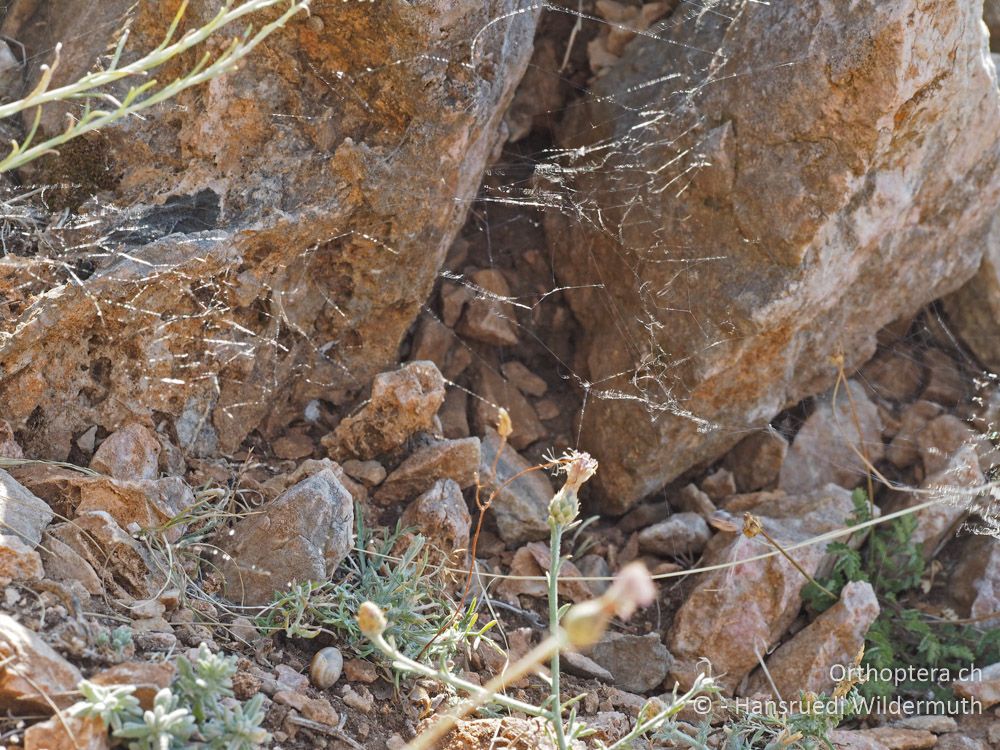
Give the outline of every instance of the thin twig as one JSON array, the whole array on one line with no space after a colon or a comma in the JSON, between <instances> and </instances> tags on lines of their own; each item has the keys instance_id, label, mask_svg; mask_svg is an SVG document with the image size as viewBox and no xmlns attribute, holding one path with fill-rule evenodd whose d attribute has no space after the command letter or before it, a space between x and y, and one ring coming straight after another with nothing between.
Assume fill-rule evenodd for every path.
<instances>
[{"instance_id":1,"label":"thin twig","mask_svg":"<svg viewBox=\"0 0 1000 750\"><path fill-rule=\"evenodd\" d=\"M343 742L356 750L365 750L365 748L355 740L338 728L298 716L289 716L288 721L293 724L331 736Z\"/></svg>"}]
</instances>

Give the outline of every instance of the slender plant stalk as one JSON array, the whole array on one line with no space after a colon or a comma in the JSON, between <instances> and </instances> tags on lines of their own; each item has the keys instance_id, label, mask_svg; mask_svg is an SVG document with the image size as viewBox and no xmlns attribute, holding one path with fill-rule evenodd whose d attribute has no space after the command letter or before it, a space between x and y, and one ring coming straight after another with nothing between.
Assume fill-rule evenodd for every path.
<instances>
[{"instance_id":1,"label":"slender plant stalk","mask_svg":"<svg viewBox=\"0 0 1000 750\"><path fill-rule=\"evenodd\" d=\"M699 674L691 688L680 696L676 696L676 689L671 703L653 716L645 719L642 713L631 731L608 747L607 750L614 750L631 747L631 742L645 734L656 729L665 722L677 715L692 698L712 687L712 680L704 675Z\"/></svg>"},{"instance_id":2,"label":"slender plant stalk","mask_svg":"<svg viewBox=\"0 0 1000 750\"><path fill-rule=\"evenodd\" d=\"M761 535L787 560L794 566L797 571L811 583L835 600L840 598L821 584L800 565L780 543L776 540L764 529L760 519L749 513L744 513L744 521L743 534L748 538Z\"/></svg>"},{"instance_id":3,"label":"slender plant stalk","mask_svg":"<svg viewBox=\"0 0 1000 750\"><path fill-rule=\"evenodd\" d=\"M558 523L552 523L550 534L550 562L548 576L549 633L560 633L559 615L558 588L559 572L562 564L561 553L561 541L563 526ZM559 750L567 750L566 738L563 725L560 680L560 652L557 648L552 654L550 663L551 697L552 702L551 709L552 716L550 720Z\"/></svg>"},{"instance_id":4,"label":"slender plant stalk","mask_svg":"<svg viewBox=\"0 0 1000 750\"><path fill-rule=\"evenodd\" d=\"M91 73L68 85L55 89L49 89L53 75L59 63L61 45L57 45L53 63L42 67L41 77L34 90L22 99L0 107L0 120L34 107L36 112L32 126L23 142L12 141L9 155L0 161L0 173L15 169L52 151L59 145L125 117L140 112L175 96L187 89L205 82L231 70L268 36L300 11L308 9L310 0L249 0L234 9L228 1L214 18L200 28L190 31L174 43L170 43L186 10L187 0L183 1L160 46L130 65L118 66L128 35L123 33L107 70ZM224 26L248 14L287 1L290 6L278 19L264 26L251 36L249 28L242 37L235 37L213 63L208 52L186 73L153 93L149 93L158 84L154 78L131 88L121 102L102 88L116 81L130 77L145 77L153 70L205 40ZM69 124L66 130L39 143L31 145L38 130L43 104L73 99L87 99L83 115ZM111 103L114 108L109 110L90 109L90 102L95 98Z\"/></svg>"},{"instance_id":5,"label":"slender plant stalk","mask_svg":"<svg viewBox=\"0 0 1000 750\"><path fill-rule=\"evenodd\" d=\"M570 712L568 728L564 726L560 688L560 650L586 648L598 643L614 615L625 620L639 608L655 601L656 591L649 573L641 563L629 564L619 571L610 587L599 597L571 606L561 619L558 598L559 573L563 561L561 548L563 533L577 525L579 513L578 489L597 469L597 463L586 454L572 453L557 461L566 477L565 485L553 497L549 505L550 559L547 577L550 635L527 654L483 686L463 680L450 673L443 662L438 670L405 656L384 635L388 623L382 610L371 602L362 603L356 615L359 628L378 650L391 658L397 669L430 678L467 693L471 698L456 706L406 746L404 750L428 750L436 746L462 719L489 702L544 720L550 726L559 750L570 750L569 742L579 734L574 710ZM626 743L669 722L697 692L714 689L712 678L700 675L687 693L678 697L675 690L669 705L653 698L643 709L631 733L612 746L624 749ZM506 685L534 671L547 660L551 666L550 697L539 707L502 695Z\"/></svg>"},{"instance_id":6,"label":"slender plant stalk","mask_svg":"<svg viewBox=\"0 0 1000 750\"><path fill-rule=\"evenodd\" d=\"M482 687L457 677L444 669L436 670L403 655L385 640L381 634L369 636L375 646L385 654L394 659L394 667L434 679L468 693L471 697L454 708L405 746L405 750L427 750L436 746L437 741L447 735L461 719L490 702L533 716L550 720L551 716L549 711L509 697L502 693L508 683L517 681L535 669L565 644L565 635L550 635L521 659Z\"/></svg>"}]
</instances>

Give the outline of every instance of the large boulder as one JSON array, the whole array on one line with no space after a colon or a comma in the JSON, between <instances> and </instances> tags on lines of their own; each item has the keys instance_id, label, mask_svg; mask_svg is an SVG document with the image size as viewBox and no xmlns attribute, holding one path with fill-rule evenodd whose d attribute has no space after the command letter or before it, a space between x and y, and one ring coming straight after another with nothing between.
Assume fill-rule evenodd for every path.
<instances>
[{"instance_id":1,"label":"large boulder","mask_svg":"<svg viewBox=\"0 0 1000 750\"><path fill-rule=\"evenodd\" d=\"M391 3L374 10L369 3L315 3L256 48L238 69L146 113L66 145L50 162L37 164L31 178L76 184L67 201L86 217L60 230L74 250L60 250L58 259L6 257L0 260L0 293L8 302L0 321L0 409L35 456L65 459L76 437L95 424L107 429L153 416L172 424L181 448L196 454L233 451L254 428L271 434L298 417L313 398L344 404L396 358L401 339L429 294L440 265L479 186L483 170L502 137L501 119L531 55L537 8L525 0L459 0L447 3ZM101 3L100 19L88 0L43 0L9 16L3 32L25 44L33 70L64 42L56 86L91 67L114 43L124 22L131 30L125 58L133 59L159 44L178 4L150 0ZM193 0L179 34L213 18L222 0ZM205 51L203 44L156 74L163 81L191 67ZM249 20L258 28L286 9L281 3L225 30L227 40ZM65 126L58 109L42 123L50 129ZM77 33L85 17L91 32Z\"/></svg>"},{"instance_id":2,"label":"large boulder","mask_svg":"<svg viewBox=\"0 0 1000 750\"><path fill-rule=\"evenodd\" d=\"M778 640L795 619L802 605L801 590L807 582L801 571L815 577L827 558L825 543L814 543L791 550L795 565L777 551L763 536L747 537L738 531L717 533L707 546L703 559L704 566L729 566L698 575L692 590L674 618L667 645L675 660L670 671L683 686L690 686L705 667L701 660L708 659L722 689L732 692ZM853 508L850 491L831 484L822 489L794 496L778 492L738 496L726 506L733 514L750 513L758 518L764 530L785 549L843 526ZM751 561L747 559L770 553L772 557Z\"/></svg>"},{"instance_id":3,"label":"large boulder","mask_svg":"<svg viewBox=\"0 0 1000 750\"><path fill-rule=\"evenodd\" d=\"M324 469L288 489L273 501L236 523L232 530L219 544L224 553L219 569L225 579L224 593L231 600L244 605L263 605L269 603L276 592L283 592L295 584L326 580L352 549L354 537L354 500L331 469Z\"/></svg>"},{"instance_id":4,"label":"large boulder","mask_svg":"<svg viewBox=\"0 0 1000 750\"><path fill-rule=\"evenodd\" d=\"M560 135L564 162L546 166L547 184L563 191L566 210L549 214L547 230L574 312L587 330L577 365L590 389L581 432L584 448L603 461L597 480L607 510L620 512L692 466L719 457L750 430L763 426L782 409L829 387L838 373L831 356L842 354L848 372L872 355L878 328L961 286L978 268L1000 201L1000 109L994 72L976 0L959 0L945 13L929 13L918 1L842 3L829 0L757 2L723 0L704 13L679 10L654 31L631 42L619 62L597 81L586 104L571 109Z\"/></svg>"},{"instance_id":5,"label":"large boulder","mask_svg":"<svg viewBox=\"0 0 1000 750\"><path fill-rule=\"evenodd\" d=\"M865 645L866 633L879 616L880 606L871 584L864 581L848 582L841 591L840 600L771 654L767 661L767 672L761 669L754 672L747 690L748 694L770 693L779 699L785 696L797 697L800 691L818 694L832 694L836 681L844 679L847 670Z\"/></svg>"}]
</instances>

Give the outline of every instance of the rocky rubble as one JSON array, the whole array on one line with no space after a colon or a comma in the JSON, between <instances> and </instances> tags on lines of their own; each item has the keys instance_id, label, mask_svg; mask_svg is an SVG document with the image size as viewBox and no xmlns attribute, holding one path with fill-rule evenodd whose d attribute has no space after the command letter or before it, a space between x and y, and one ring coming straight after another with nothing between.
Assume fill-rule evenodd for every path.
<instances>
[{"instance_id":1,"label":"rocky rubble","mask_svg":"<svg viewBox=\"0 0 1000 750\"><path fill-rule=\"evenodd\" d=\"M676 614L667 645L675 660L670 673L683 685L689 685L701 669L700 660L707 657L724 688L732 692L782 636L799 613L803 580L801 572L783 556L777 555L752 562L740 562L774 550L762 537L747 538L741 532L717 533L708 544L703 560L704 564L735 563L734 567L700 575L694 589ZM834 529L842 528L853 507L848 490L829 484L825 489L806 494L787 495L781 491L734 497L725 507L731 514L751 513L759 517L766 531L783 545L788 546ZM796 549L795 560L810 576L816 574L826 555L821 545L813 545Z\"/></svg>"},{"instance_id":2,"label":"rocky rubble","mask_svg":"<svg viewBox=\"0 0 1000 750\"><path fill-rule=\"evenodd\" d=\"M53 703L56 708L65 708L75 701L72 696L77 684L82 678L80 671L51 648L43 639L7 615L0 615L0 657L3 663L0 667L0 706L16 715L20 714L41 713L49 716L53 711Z\"/></svg>"},{"instance_id":3,"label":"rocky rubble","mask_svg":"<svg viewBox=\"0 0 1000 750\"><path fill-rule=\"evenodd\" d=\"M865 463L874 464L883 458L882 423L876 407L859 383L850 380L846 387L830 393L818 400L814 411L798 431L782 465L777 488L790 493L801 492L830 483L849 488L857 485L868 472Z\"/></svg>"},{"instance_id":4,"label":"rocky rubble","mask_svg":"<svg viewBox=\"0 0 1000 750\"><path fill-rule=\"evenodd\" d=\"M467 563L467 548L470 540L471 518L459 484L451 479L440 479L409 504L399 520L404 527L412 528L429 542L431 549L429 558L433 564L444 564L453 568L464 569Z\"/></svg>"},{"instance_id":5,"label":"rocky rubble","mask_svg":"<svg viewBox=\"0 0 1000 750\"><path fill-rule=\"evenodd\" d=\"M13 580L35 580L43 575L41 559L37 550L43 531L54 516L49 506L30 492L5 471L0 470L0 580L8 583Z\"/></svg>"},{"instance_id":6,"label":"rocky rubble","mask_svg":"<svg viewBox=\"0 0 1000 750\"><path fill-rule=\"evenodd\" d=\"M370 460L400 447L416 432L430 430L434 416L444 400L444 381L436 366L429 362L412 362L392 373L382 373L375 378L369 399L358 412L341 421L335 430L322 440L334 459L342 461L347 459Z\"/></svg>"},{"instance_id":7,"label":"rocky rubble","mask_svg":"<svg viewBox=\"0 0 1000 750\"><path fill-rule=\"evenodd\" d=\"M399 465L380 485L374 496L375 501L387 505L404 501L429 490L442 477L449 477L463 490L475 484L481 464L480 440L474 437L464 439L436 441L416 450Z\"/></svg>"},{"instance_id":8,"label":"rocky rubble","mask_svg":"<svg viewBox=\"0 0 1000 750\"><path fill-rule=\"evenodd\" d=\"M134 124L110 132L105 147L126 169L108 195L128 198L149 222L185 193L211 227L180 219L181 234L130 241L130 254L102 261L81 287L61 285L0 321L25 337L0 339L0 356L14 368L0 386L0 456L30 459L0 472L0 609L0 682L0 706L14 714L51 713L20 669L64 704L82 675L104 684L135 684L144 707L173 676L175 655L203 643L240 654L235 697L262 695L276 744L296 749L350 740L360 747L398 748L448 700L427 681L394 683L376 662L353 657L329 628L309 639L260 630L259 608L301 583L340 583L358 526L404 528L389 559L421 534L431 566L445 566L436 594L462 592L470 562L479 618L500 617L504 655L481 646L456 657L456 671L479 685L539 642L547 622L548 508L555 484L537 465L579 444L595 449L604 490L584 497L583 517L598 517L565 540L560 602L583 602L607 590L607 578L635 559L662 577L656 607L627 625L617 622L587 654L566 654L564 684L602 741L622 738L651 695L664 699L710 665L726 695L834 691L831 666L853 663L881 609L879 586L852 580L825 612L803 606L806 578L830 575L834 551L814 537L845 528L873 478L875 516L937 501L917 512L913 540L928 560L915 611L932 621L992 625L1000 596L1000 551L993 532L1000 396L979 366L992 361L990 275L996 188L996 99L965 2L950 15L920 14L913 3L741 7L739 13L670 16L673 4L599 1L600 29L540 37L525 87L503 121L533 154L541 131L557 131L562 187L585 200L570 223L501 198L454 236L527 50L515 48L536 23L530 7L495 25L513 5L395 8L381 22L377 49L346 49L327 7L278 37L266 60L275 64L291 43L303 45L301 59L269 69L263 60L205 92L206 130L164 119L128 143ZM913 716L884 726L859 720L829 737L837 748L980 748L1000 730ZM445 747L478 750L503 737L513 747L547 747L539 722L510 718L463 721ZM390 50L415 68L387 73L390 88L336 77L380 106L373 113L328 92L327 73ZM222 112L234 109L256 151L244 157L205 146ZM411 23L417 39L430 33L451 57L446 74L431 66L415 40L389 38ZM66 744L65 727L50 718L26 729L24 747ZM958 694L996 702L995 668L953 686ZM348 7L336 19L349 40L373 36L373 20ZM518 152L509 150L481 185L485 197L512 195L501 179ZM181 184L151 143L177 145L192 163ZM388 106L410 100L443 102L442 123ZM403 199L388 197L385 176L405 167L417 183ZM470 27L485 33L475 66L453 45ZM107 747L107 735L74 718L70 726L82 746ZM545 695L544 679L529 675L510 688L525 700ZM159 338L121 312L127 299L152 315ZM595 93L556 113L568 90L592 79ZM696 58L726 41L715 80ZM790 72L769 62L806 47L814 51ZM136 35L148 34L156 4L140 3ZM505 443L495 430L500 408L512 417L514 431ZM43 369L33 354L53 346L65 356ZM676 168L691 178L684 191L662 189ZM970 276L978 275L935 307L913 312ZM551 186L540 168L530 179L541 202ZM271 123L278 101L302 121ZM102 620L128 623L127 645ZM743 65L770 94L744 86ZM259 73L262 102L243 97ZM78 468L29 460L69 457ZM138 153L150 157L141 173L130 169ZM57 32L33 26L28 41Z\"/></svg>"},{"instance_id":9,"label":"rocky rubble","mask_svg":"<svg viewBox=\"0 0 1000 750\"><path fill-rule=\"evenodd\" d=\"M850 582L843 588L839 601L771 654L767 660L767 677L759 670L751 680L747 688L747 693L766 693L775 698L796 695L800 692L831 695L836 685L834 667L853 665L864 647L866 633L879 615L880 607L873 589L868 582Z\"/></svg>"},{"instance_id":10,"label":"rocky rubble","mask_svg":"<svg viewBox=\"0 0 1000 750\"><path fill-rule=\"evenodd\" d=\"M858 454L918 489L908 492L884 490L877 499L887 511L942 499L917 513L916 542L935 559L943 547L961 558L948 564L948 604L961 616L988 614L994 606L995 540L980 538L963 549L948 544L968 513L988 519L989 507L972 497L986 481L979 460L989 461L990 413L985 405L970 413L929 371L903 400L874 379L853 378L832 407L831 394L815 399L798 422L786 419L747 437L719 462L689 474L660 498L636 507L619 520L599 519L586 554L564 564L559 594L566 602L582 602L601 590L601 581L576 580L586 575L607 576L635 557L659 573L731 562L725 569L699 574L683 589L666 629L648 621L629 632L609 632L589 653L566 659L566 671L594 691L594 721L619 709L635 714L649 695L689 682L709 662L727 694L795 694L798 690L831 691L831 665L852 663L881 608L871 586L864 582L845 585L839 602L812 620L802 609L803 571L817 577L830 567L824 544L794 545L843 526L855 508L850 489L865 482ZM431 560L461 570L467 563L478 482L481 501L497 488L479 546L481 569L515 575L491 588L493 601L527 613L544 606L549 558L546 518L554 485L522 454L490 428L479 436L445 438L439 433L447 389L434 364L417 362L378 377L371 393L325 442L314 441L310 456L330 450L351 459L311 458L248 468L241 481L262 499L213 540L223 554L211 557L220 596L241 604L263 604L293 583L329 579L352 546L356 507L368 519L394 520L429 539ZM193 464L187 480L148 471L161 443L150 430L127 427L96 444L93 466L117 475L90 476L64 467L32 464L15 467L5 480L18 529L38 545L45 578L92 602L109 593L129 619L139 653L159 653L219 637L211 625L221 614L165 589L162 563L142 539L176 511L197 501L187 482L210 464ZM305 679L301 670L278 663L274 677L254 666L240 690L262 690L276 710L327 727L346 715L363 727L379 712L372 692L382 679L362 661L346 660L336 678L336 699ZM839 730L833 741L843 747L917 747L938 735L919 727ZM169 674L146 674L147 662L114 665L93 678L143 683L146 698ZM526 399L546 397L552 386L525 367L498 367ZM797 567L779 553L748 562L775 549L765 537L744 535L744 513L755 517L771 538L792 551ZM249 645L262 643L253 623L232 621L230 628ZM536 630L520 627L511 638L512 653L530 648ZM793 476L804 486L824 478L835 480L822 490L788 492ZM41 652L49 645L23 628L13 634ZM40 742L60 728L40 723L32 735ZM988 696L988 683L955 688ZM441 585L459 591L465 576L455 575ZM45 656L56 666L72 663L54 652ZM68 514L69 521L56 521L49 504ZM920 353L920 361L935 361L937 348ZM300 729L286 722L281 732L292 738ZM607 731L613 734L621 724L608 718ZM954 402L949 406L925 400L931 396Z\"/></svg>"},{"instance_id":11,"label":"rocky rubble","mask_svg":"<svg viewBox=\"0 0 1000 750\"><path fill-rule=\"evenodd\" d=\"M514 543L547 537L549 529L546 522L549 502L553 494L553 488L547 477L541 471L530 471L532 465L508 447L500 451L501 443L499 435L492 429L488 429L482 441L482 462L480 468L480 477L485 487L484 491L487 496L496 493L491 508L501 537L508 543Z\"/></svg>"},{"instance_id":12,"label":"rocky rubble","mask_svg":"<svg viewBox=\"0 0 1000 750\"><path fill-rule=\"evenodd\" d=\"M622 690L638 693L650 691L659 686L667 676L673 659L657 633L648 633L643 636L612 632L607 634L591 650L589 654L592 659L611 673L615 684Z\"/></svg>"}]
</instances>

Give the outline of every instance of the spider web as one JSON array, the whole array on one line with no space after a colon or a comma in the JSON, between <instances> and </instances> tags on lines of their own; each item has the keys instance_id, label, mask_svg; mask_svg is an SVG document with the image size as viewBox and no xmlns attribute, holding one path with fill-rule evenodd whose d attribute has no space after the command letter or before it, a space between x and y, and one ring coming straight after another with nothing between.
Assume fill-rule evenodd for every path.
<instances>
[{"instance_id":1,"label":"spider web","mask_svg":"<svg viewBox=\"0 0 1000 750\"><path fill-rule=\"evenodd\" d=\"M711 144L689 136L703 124L691 102L723 78L742 77L750 87L767 70L729 70L725 45L707 50L677 42L677 29L727 21L755 2L566 2L532 5L491 19L466 41L468 57L455 61L429 48L426 57L467 67L515 15L538 13L537 50L505 123L512 139L487 169L477 196L453 199L468 217L413 328L417 332L428 318L442 325L465 366L442 364L453 399L475 423L477 405L492 406L515 390L506 379L512 362L520 362L546 382L546 392L520 398L539 414L540 435L521 451L529 458L587 444L584 415L595 401L638 402L651 422L666 414L688 420L703 432L742 437L744 426L724 424L688 406L690 351L667 351L660 332L671 324L700 332L699 350L720 348L742 337L746 322L725 312L704 316L702 300L692 305L686 280L708 265L732 262L714 249L689 245L633 218L630 207L648 196L685 193L693 177L714 167ZM180 387L202 382L201 396L189 397L171 429L186 453L210 457L219 454L219 439L211 427L212 410L221 409L235 422L269 402L327 390L330 396L301 398L302 419L291 427L315 439L363 396L369 379L357 377L343 352L352 348L350 333L300 330L280 299L267 309L253 308L253 315L268 320L263 326L230 308L231 296L245 294L236 278L212 278L226 251L211 244L221 207L211 190L174 197L155 207L118 205L99 194L72 201L73 175L65 175L66 185L8 185L2 220L3 334L8 342L40 299L69 287L82 290L79 306L89 306L110 331L123 319L144 319L160 339L188 336L192 319L204 324L182 363L163 368L158 360L127 363L136 384L151 378ZM553 215L630 249L643 236L642 262L673 269L666 285L645 284L636 268L634 298L623 301L600 276L580 279L550 247ZM985 414L976 427L997 442L996 382L950 333L946 319L932 306L880 351L919 360L929 351L943 352L964 380L970 399ZM581 356L584 331L571 312L567 296L577 292L618 321L628 367L594 380ZM254 403L218 403L226 371L242 362L283 357L297 347L309 351L324 367L297 366L293 379L306 385L289 395L277 369ZM463 333L444 313L444 295L464 295L464 305L484 304L515 333L516 345L502 347ZM642 42L677 64L627 90L595 94L591 88L627 57L629 45ZM641 120L623 136L598 137L580 148L564 145L565 122L597 99L618 120ZM373 113L362 83L413 61L392 59L380 67L317 77L336 94ZM206 252L193 263L136 251L178 232L199 234ZM351 243L389 264L399 251L376 228L344 227L327 241ZM971 532L997 534L997 496L988 490L975 496ZM164 275L187 292L180 308L160 310L146 290ZM81 393L92 401L100 400L112 364L99 357L91 361ZM775 416L770 426L791 439L811 409L810 402ZM322 245L302 249L301 283L329 259ZM67 436L66 456L85 463L86 430ZM30 424L23 430L28 454L49 455L51 434L34 440ZM498 271L509 290L500 293L475 280L480 271ZM79 35L113 36L118 20L80 27ZM342 315L340 290L318 290L334 316ZM248 446L269 453L265 428L234 454L245 457ZM272 121L298 127L304 117L291 111L273 111ZM501 391L483 392L483 371L503 380ZM408 337L399 356L405 361L417 351L416 336ZM113 264L122 270L93 284L92 274ZM52 48L23 61L29 67L48 61ZM400 175L393 188L399 197L408 193L407 175ZM779 60L773 68L794 67L799 60ZM659 168L650 168L649 151L656 151ZM632 266L631 255L622 251L620 263ZM190 115L167 103L166 113ZM982 467L992 480L997 466ZM616 121L599 124L614 133ZM616 386L624 376L632 388ZM392 195L379 198L392 207Z\"/></svg>"}]
</instances>

